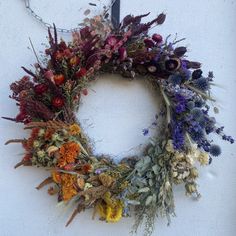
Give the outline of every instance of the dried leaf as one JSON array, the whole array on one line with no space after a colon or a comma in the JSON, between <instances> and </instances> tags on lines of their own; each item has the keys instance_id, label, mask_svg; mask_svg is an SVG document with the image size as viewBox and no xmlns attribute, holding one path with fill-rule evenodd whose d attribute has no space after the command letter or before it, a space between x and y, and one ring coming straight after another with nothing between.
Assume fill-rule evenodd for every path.
<instances>
[{"instance_id":1,"label":"dried leaf","mask_svg":"<svg viewBox=\"0 0 236 236\"><path fill-rule=\"evenodd\" d=\"M146 207L147 206L150 205L153 199L153 196L148 196L145 202Z\"/></svg>"},{"instance_id":2,"label":"dried leaf","mask_svg":"<svg viewBox=\"0 0 236 236\"><path fill-rule=\"evenodd\" d=\"M150 190L150 188L149 187L145 187L140 189L139 188L138 193L143 193L151 191Z\"/></svg>"}]
</instances>

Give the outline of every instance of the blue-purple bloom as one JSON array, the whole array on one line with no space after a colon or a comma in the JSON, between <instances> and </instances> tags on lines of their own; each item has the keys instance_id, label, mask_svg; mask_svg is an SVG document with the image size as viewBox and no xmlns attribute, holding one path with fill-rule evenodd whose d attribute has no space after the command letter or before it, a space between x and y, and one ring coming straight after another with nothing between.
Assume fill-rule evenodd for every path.
<instances>
[{"instance_id":1,"label":"blue-purple bloom","mask_svg":"<svg viewBox=\"0 0 236 236\"><path fill-rule=\"evenodd\" d=\"M181 150L184 146L185 140L184 136L184 132L183 125L181 121L176 121L172 120L171 126L172 132L172 137L174 149L179 150Z\"/></svg>"},{"instance_id":2,"label":"blue-purple bloom","mask_svg":"<svg viewBox=\"0 0 236 236\"><path fill-rule=\"evenodd\" d=\"M206 78L202 77L201 77L198 79L194 80L194 83L193 83L195 87L201 90L205 91L209 89L209 82Z\"/></svg>"},{"instance_id":3,"label":"blue-purple bloom","mask_svg":"<svg viewBox=\"0 0 236 236\"><path fill-rule=\"evenodd\" d=\"M214 156L219 156L221 153L221 148L217 145L211 145L210 150L209 150L211 155Z\"/></svg>"},{"instance_id":4,"label":"blue-purple bloom","mask_svg":"<svg viewBox=\"0 0 236 236\"><path fill-rule=\"evenodd\" d=\"M150 130L146 128L142 130L144 136L148 135L149 131Z\"/></svg>"},{"instance_id":5,"label":"blue-purple bloom","mask_svg":"<svg viewBox=\"0 0 236 236\"><path fill-rule=\"evenodd\" d=\"M178 93L176 94L174 99L176 103L175 110L176 113L179 114L185 111L186 111L186 104L187 102L184 96L183 96Z\"/></svg>"}]
</instances>

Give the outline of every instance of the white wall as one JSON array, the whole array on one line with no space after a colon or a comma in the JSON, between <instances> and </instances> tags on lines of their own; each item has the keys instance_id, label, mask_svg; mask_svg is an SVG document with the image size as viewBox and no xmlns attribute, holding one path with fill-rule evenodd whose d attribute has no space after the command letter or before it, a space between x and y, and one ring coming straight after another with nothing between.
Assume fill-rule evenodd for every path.
<instances>
[{"instance_id":1,"label":"white wall","mask_svg":"<svg viewBox=\"0 0 236 236\"><path fill-rule=\"evenodd\" d=\"M220 124L225 124L226 132L236 137L235 113L236 87L235 69L236 35L235 21L236 17L236 0L200 0L196 1L172 0L137 0L133 1L121 1L121 11L122 17L129 13L136 14L152 11L150 18L163 11L168 15L165 25L155 29L165 37L170 33L178 33L179 37L188 37L184 43L189 49L189 58L202 61L204 71L214 70L217 83L223 85L224 89L214 88L214 93L218 100L221 111L217 117ZM0 150L1 154L0 163L0 236L26 236L30 235L41 236L84 235L109 236L128 235L134 219L124 219L116 224L106 224L97 220L91 221L91 211L82 214L76 218L69 228L64 227L65 223L72 210L56 207L56 198L48 196L46 190L37 191L34 187L42 181L48 174L44 171L32 168L20 168L14 171L13 167L21 158L22 150L20 146L14 145L5 147L2 143L11 138L18 138L22 136L22 125L0 120ZM87 128L90 136L94 139L96 152L108 152L115 156L126 155L129 149L147 141L141 134L143 128L149 125L152 120L157 108L154 102L155 95L139 83L135 83L133 87L125 82L106 84L101 80L89 90L89 96L83 99L84 103L81 109L81 120L84 126L89 123L93 125ZM175 191L177 216L173 221L170 227L166 227L166 222L162 220L157 221L155 235L170 236L234 236L236 232L236 166L235 145L230 145L218 140L219 144L223 147L223 156L215 158L212 165L200 171L199 188L203 196L198 202L185 198L183 190L179 188ZM46 31L28 15L24 7L23 0L0 0L0 87L1 95L0 104L1 116L15 116L17 109L12 100L8 99L10 83L18 79L24 74L19 66L28 65L36 61L33 55L27 48L29 45L28 36L33 40L36 51L45 48L40 44L45 41ZM81 7L86 10L85 3L90 1L82 1L78 4L75 0L40 1L32 0L32 7L48 21L63 27L74 27L83 17ZM108 119L107 112L111 113L107 125L101 121ZM117 103L118 96L122 97L121 105ZM117 104L116 110L111 104ZM137 93L141 95L134 99ZM140 152L134 148L133 152ZM135 115L126 115L130 112ZM133 124L133 118L137 118Z\"/></svg>"}]
</instances>

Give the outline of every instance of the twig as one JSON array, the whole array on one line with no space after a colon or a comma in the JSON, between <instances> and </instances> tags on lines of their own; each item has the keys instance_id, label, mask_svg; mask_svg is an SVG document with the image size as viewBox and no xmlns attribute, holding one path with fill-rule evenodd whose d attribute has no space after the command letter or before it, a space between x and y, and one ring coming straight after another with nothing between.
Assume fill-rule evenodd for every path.
<instances>
[{"instance_id":1,"label":"twig","mask_svg":"<svg viewBox=\"0 0 236 236\"><path fill-rule=\"evenodd\" d=\"M26 161L22 160L21 162L17 163L14 167L15 169L23 165L26 166L31 166L32 165L30 161Z\"/></svg>"},{"instance_id":2,"label":"twig","mask_svg":"<svg viewBox=\"0 0 236 236\"><path fill-rule=\"evenodd\" d=\"M39 190L45 186L53 182L53 181L52 177L49 177L47 178L36 187L37 190Z\"/></svg>"},{"instance_id":3,"label":"twig","mask_svg":"<svg viewBox=\"0 0 236 236\"><path fill-rule=\"evenodd\" d=\"M12 121L16 122L16 119L14 118L4 117L0 117L3 119Z\"/></svg>"},{"instance_id":4,"label":"twig","mask_svg":"<svg viewBox=\"0 0 236 236\"><path fill-rule=\"evenodd\" d=\"M167 118L167 124L170 124L170 119L171 121L170 116L170 102L162 87L160 87L161 92L163 96L164 100L166 104Z\"/></svg>"},{"instance_id":5,"label":"twig","mask_svg":"<svg viewBox=\"0 0 236 236\"><path fill-rule=\"evenodd\" d=\"M34 54L39 65L41 65L41 64L38 57L32 42L30 36L29 38L30 44Z\"/></svg>"},{"instance_id":6,"label":"twig","mask_svg":"<svg viewBox=\"0 0 236 236\"><path fill-rule=\"evenodd\" d=\"M211 101L216 102L216 100L212 98L205 93L194 87L189 84L186 84L187 87L193 91L199 94L206 99L210 100Z\"/></svg>"},{"instance_id":7,"label":"twig","mask_svg":"<svg viewBox=\"0 0 236 236\"><path fill-rule=\"evenodd\" d=\"M75 217L81 210L79 210L79 207L77 207L72 214L65 226L65 227L69 226L69 225L73 220Z\"/></svg>"},{"instance_id":8,"label":"twig","mask_svg":"<svg viewBox=\"0 0 236 236\"><path fill-rule=\"evenodd\" d=\"M25 139L10 139L12 140L9 140L4 144L7 145L11 143L21 143L25 142Z\"/></svg>"}]
</instances>

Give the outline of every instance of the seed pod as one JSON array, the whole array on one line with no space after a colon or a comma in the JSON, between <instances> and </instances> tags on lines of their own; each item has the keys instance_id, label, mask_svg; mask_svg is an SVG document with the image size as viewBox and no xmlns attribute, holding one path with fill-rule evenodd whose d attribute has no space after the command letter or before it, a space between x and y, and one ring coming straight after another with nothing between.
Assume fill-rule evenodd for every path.
<instances>
[{"instance_id":1,"label":"seed pod","mask_svg":"<svg viewBox=\"0 0 236 236\"><path fill-rule=\"evenodd\" d=\"M199 69L201 67L201 63L197 62L190 62L190 68L195 69Z\"/></svg>"},{"instance_id":2,"label":"seed pod","mask_svg":"<svg viewBox=\"0 0 236 236\"><path fill-rule=\"evenodd\" d=\"M177 58L171 58L173 59L166 60L165 63L165 69L168 71L173 72L179 69L181 65L181 63L179 59Z\"/></svg>"},{"instance_id":3,"label":"seed pod","mask_svg":"<svg viewBox=\"0 0 236 236\"><path fill-rule=\"evenodd\" d=\"M190 61L186 60L182 61L186 64L186 68L189 69L199 69L201 67L201 63L197 62Z\"/></svg>"},{"instance_id":4,"label":"seed pod","mask_svg":"<svg viewBox=\"0 0 236 236\"><path fill-rule=\"evenodd\" d=\"M160 13L162 14L159 14L157 18L156 23L160 25L161 24L163 24L166 18L166 15L164 13Z\"/></svg>"},{"instance_id":5,"label":"seed pod","mask_svg":"<svg viewBox=\"0 0 236 236\"><path fill-rule=\"evenodd\" d=\"M178 57L180 57L185 56L183 55L187 52L187 48L185 47L178 47L174 50L174 54Z\"/></svg>"}]
</instances>

